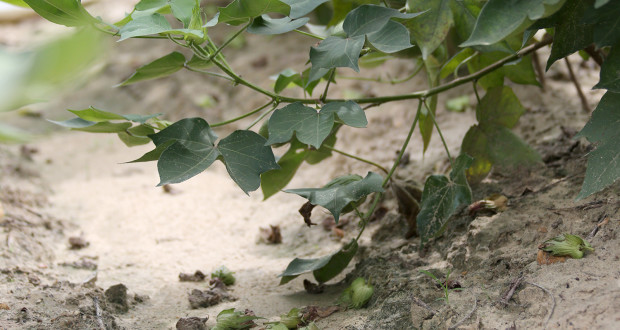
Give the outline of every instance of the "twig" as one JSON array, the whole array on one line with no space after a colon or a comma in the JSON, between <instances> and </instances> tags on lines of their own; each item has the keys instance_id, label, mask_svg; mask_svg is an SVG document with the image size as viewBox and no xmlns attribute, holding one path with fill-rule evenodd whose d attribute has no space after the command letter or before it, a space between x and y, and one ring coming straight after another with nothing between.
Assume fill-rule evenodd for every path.
<instances>
[{"instance_id":1,"label":"twig","mask_svg":"<svg viewBox=\"0 0 620 330\"><path fill-rule=\"evenodd\" d=\"M535 50L532 54L533 63L539 80L541 85L541 90L545 91L546 84L545 77L545 73L542 66L540 59L537 52Z\"/></svg>"},{"instance_id":2,"label":"twig","mask_svg":"<svg viewBox=\"0 0 620 330\"><path fill-rule=\"evenodd\" d=\"M472 316L475 311L477 307L477 298L478 297L474 296L474 305L471 311L463 318L453 325L448 328L449 330L456 329L467 320Z\"/></svg>"},{"instance_id":3,"label":"twig","mask_svg":"<svg viewBox=\"0 0 620 330\"><path fill-rule=\"evenodd\" d=\"M95 297L93 297L93 302L95 309L95 314L97 321L98 324L101 330L106 330L106 328L102 318L101 308L100 308L98 299L95 295Z\"/></svg>"},{"instance_id":4,"label":"twig","mask_svg":"<svg viewBox=\"0 0 620 330\"><path fill-rule=\"evenodd\" d=\"M414 303L419 306L429 311L432 315L435 315L439 312L434 310L423 301L420 299L412 295L411 298L413 302Z\"/></svg>"},{"instance_id":5,"label":"twig","mask_svg":"<svg viewBox=\"0 0 620 330\"><path fill-rule=\"evenodd\" d=\"M600 50L596 50L595 46L593 45L591 45L584 49L586 53L588 53L593 60L600 66L602 66L603 62L604 62L602 54Z\"/></svg>"},{"instance_id":6,"label":"twig","mask_svg":"<svg viewBox=\"0 0 620 330\"><path fill-rule=\"evenodd\" d=\"M591 240L598 232L601 227L605 225L609 222L609 216L608 218L607 214L603 214L599 219L599 220L597 223L597 224L587 237L586 239L589 240Z\"/></svg>"},{"instance_id":7,"label":"twig","mask_svg":"<svg viewBox=\"0 0 620 330\"><path fill-rule=\"evenodd\" d=\"M567 56L564 59L569 72L569 77L570 75L571 80L575 86L577 92L581 102L583 111L589 114L591 111L586 98L584 94L573 70L569 60Z\"/></svg>"},{"instance_id":8,"label":"twig","mask_svg":"<svg viewBox=\"0 0 620 330\"><path fill-rule=\"evenodd\" d=\"M545 323L544 327L546 328L548 323L550 320L554 312L556 304L555 298L551 292L547 289L535 283L527 281L523 281L526 283L537 287L544 291L550 296L551 296L553 304L550 312Z\"/></svg>"},{"instance_id":9,"label":"twig","mask_svg":"<svg viewBox=\"0 0 620 330\"><path fill-rule=\"evenodd\" d=\"M516 289L517 289L524 277L523 273L521 272L517 278L511 281L511 284L509 288L504 294L500 300L499 303L503 305L507 305L509 301L512 297L513 296Z\"/></svg>"}]
</instances>

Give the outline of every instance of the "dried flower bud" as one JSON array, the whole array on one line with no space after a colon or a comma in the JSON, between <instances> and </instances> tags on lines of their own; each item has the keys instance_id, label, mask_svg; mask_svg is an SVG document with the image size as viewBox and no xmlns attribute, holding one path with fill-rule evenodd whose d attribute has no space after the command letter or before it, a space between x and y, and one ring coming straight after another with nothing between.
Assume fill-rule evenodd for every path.
<instances>
[{"instance_id":1,"label":"dried flower bud","mask_svg":"<svg viewBox=\"0 0 620 330\"><path fill-rule=\"evenodd\" d=\"M554 256L568 256L575 259L579 259L583 257L584 253L594 251L594 249L589 243L578 236L570 234L562 234L560 235L548 240L537 247L542 250L550 253Z\"/></svg>"},{"instance_id":2,"label":"dried flower bud","mask_svg":"<svg viewBox=\"0 0 620 330\"><path fill-rule=\"evenodd\" d=\"M363 307L367 304L374 292L374 287L368 282L363 278L360 277L354 280L349 288L345 289L342 294L340 298L340 303L347 306L351 308L358 309Z\"/></svg>"},{"instance_id":3,"label":"dried flower bud","mask_svg":"<svg viewBox=\"0 0 620 330\"><path fill-rule=\"evenodd\" d=\"M248 329L257 325L252 320L263 318L256 316L252 313L237 311L233 308L224 310L217 315L217 322L214 328L210 330L219 330L242 329Z\"/></svg>"},{"instance_id":4,"label":"dried flower bud","mask_svg":"<svg viewBox=\"0 0 620 330\"><path fill-rule=\"evenodd\" d=\"M223 266L222 266L217 269L211 273L211 277L214 278L219 278L225 285L229 286L234 284L236 280L234 276L233 275L234 273L230 271L227 267Z\"/></svg>"}]
</instances>

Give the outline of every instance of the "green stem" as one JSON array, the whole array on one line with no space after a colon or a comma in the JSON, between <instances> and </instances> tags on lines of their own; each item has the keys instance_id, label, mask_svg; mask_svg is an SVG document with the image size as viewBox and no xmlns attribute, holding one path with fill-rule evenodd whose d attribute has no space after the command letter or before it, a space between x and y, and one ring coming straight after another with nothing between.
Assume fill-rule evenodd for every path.
<instances>
[{"instance_id":1,"label":"green stem","mask_svg":"<svg viewBox=\"0 0 620 330\"><path fill-rule=\"evenodd\" d=\"M185 64L184 67L188 70L190 71L204 74L209 75L227 80L234 82L234 79L233 79L228 76L215 72L201 70L193 68L192 67Z\"/></svg>"},{"instance_id":2,"label":"green stem","mask_svg":"<svg viewBox=\"0 0 620 330\"><path fill-rule=\"evenodd\" d=\"M331 69L331 74L330 74L324 91L320 98L321 102L325 103L325 100L327 96L328 90L330 86L330 84L334 77L336 72L336 68L332 68L334 69Z\"/></svg>"},{"instance_id":3,"label":"green stem","mask_svg":"<svg viewBox=\"0 0 620 330\"><path fill-rule=\"evenodd\" d=\"M304 30L295 29L293 31L303 35L307 36L320 40L324 40L325 38L308 32L302 31Z\"/></svg>"},{"instance_id":4,"label":"green stem","mask_svg":"<svg viewBox=\"0 0 620 330\"><path fill-rule=\"evenodd\" d=\"M385 187L398 166L403 156L412 136L416 126L418 122L422 107L422 101L419 101L418 108L416 113L415 118L411 126L407 136L400 150L396 160L387 176L383 181L382 186Z\"/></svg>"},{"instance_id":5,"label":"green stem","mask_svg":"<svg viewBox=\"0 0 620 330\"><path fill-rule=\"evenodd\" d=\"M273 107L267 111L262 114L247 127L246 130L248 130L250 129L259 122L266 116L272 112L277 108L278 104L277 102L273 101Z\"/></svg>"},{"instance_id":6,"label":"green stem","mask_svg":"<svg viewBox=\"0 0 620 330\"><path fill-rule=\"evenodd\" d=\"M453 72L454 77L458 77L458 71L460 70L461 66L465 64L479 54L478 50L477 52L476 50L473 54L465 59L460 63L457 66Z\"/></svg>"},{"instance_id":7,"label":"green stem","mask_svg":"<svg viewBox=\"0 0 620 330\"><path fill-rule=\"evenodd\" d=\"M423 99L422 101L427 109L432 121L438 132L440 136L440 138L442 142L452 167L454 170L454 165L453 160L450 154L448 147L441 130L438 124L435 119L435 116L433 112L428 106L426 102L426 99Z\"/></svg>"},{"instance_id":8,"label":"green stem","mask_svg":"<svg viewBox=\"0 0 620 330\"><path fill-rule=\"evenodd\" d=\"M481 102L481 99L478 92L477 88L477 84L478 80L474 80L473 83L473 87L474 93L476 97L478 104L482 103Z\"/></svg>"},{"instance_id":9,"label":"green stem","mask_svg":"<svg viewBox=\"0 0 620 330\"><path fill-rule=\"evenodd\" d=\"M496 62L477 72L454 80L449 83L426 90L407 94L379 97L359 98L350 100L359 103L376 103L380 104L389 102L413 99L423 99L478 79L491 72L501 67L505 64L528 54L551 43L554 39L548 38L526 47L516 53ZM288 97L270 92L246 80L232 71L229 67L218 61L213 58L213 63L217 66L229 76L237 83L243 85L269 97L275 100L279 103L283 102L287 103L300 102L306 104L312 104L317 103L316 99ZM204 59L204 50L199 46L190 44L190 48L196 53L202 53L203 55L199 57ZM342 99L324 99L325 103L349 101Z\"/></svg>"},{"instance_id":10,"label":"green stem","mask_svg":"<svg viewBox=\"0 0 620 330\"><path fill-rule=\"evenodd\" d=\"M262 106L256 109L237 117L232 119L210 125L210 127L217 127L222 126L238 121L242 119L250 116L261 111L273 103L273 100L270 100L269 102Z\"/></svg>"},{"instance_id":11,"label":"green stem","mask_svg":"<svg viewBox=\"0 0 620 330\"><path fill-rule=\"evenodd\" d=\"M345 156L374 166L381 170L387 174L388 174L388 170L384 167L372 161L365 159L361 157L350 154L332 147L327 145L322 146L330 150Z\"/></svg>"},{"instance_id":12,"label":"green stem","mask_svg":"<svg viewBox=\"0 0 620 330\"><path fill-rule=\"evenodd\" d=\"M173 38L172 36L168 34L167 36L169 40L182 47L188 48L187 44L183 44Z\"/></svg>"},{"instance_id":13,"label":"green stem","mask_svg":"<svg viewBox=\"0 0 620 330\"><path fill-rule=\"evenodd\" d=\"M252 20L250 20L246 25L239 30L227 40L213 53L209 56L210 60L214 58L229 44L235 39L242 33L252 24Z\"/></svg>"}]
</instances>

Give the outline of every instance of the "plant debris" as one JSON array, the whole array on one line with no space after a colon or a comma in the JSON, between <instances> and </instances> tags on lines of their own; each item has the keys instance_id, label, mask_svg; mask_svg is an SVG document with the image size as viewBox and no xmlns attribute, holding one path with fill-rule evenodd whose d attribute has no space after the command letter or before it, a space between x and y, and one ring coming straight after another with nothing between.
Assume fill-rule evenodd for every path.
<instances>
[{"instance_id":1,"label":"plant debris","mask_svg":"<svg viewBox=\"0 0 620 330\"><path fill-rule=\"evenodd\" d=\"M255 326L254 320L258 319L262 319L262 317L258 317L251 311L247 309L243 312L237 311L233 308L224 310L217 315L217 322L215 326L210 330L218 330L241 329L247 329L251 328Z\"/></svg>"},{"instance_id":2,"label":"plant debris","mask_svg":"<svg viewBox=\"0 0 620 330\"><path fill-rule=\"evenodd\" d=\"M309 228L313 225L317 225L311 221L311 213L315 206L311 203L309 202L304 203L298 212L303 216L304 221Z\"/></svg>"},{"instance_id":3,"label":"plant debris","mask_svg":"<svg viewBox=\"0 0 620 330\"><path fill-rule=\"evenodd\" d=\"M307 279L304 279L303 283L305 291L308 293L313 294L319 294L323 292L325 288L325 284L318 284L314 283Z\"/></svg>"},{"instance_id":4,"label":"plant debris","mask_svg":"<svg viewBox=\"0 0 620 330\"><path fill-rule=\"evenodd\" d=\"M70 249L82 249L89 246L90 243L83 237L81 236L73 236L68 239L68 241L70 245Z\"/></svg>"},{"instance_id":5,"label":"plant debris","mask_svg":"<svg viewBox=\"0 0 620 330\"><path fill-rule=\"evenodd\" d=\"M595 250L589 243L578 236L565 233L548 240L538 246L538 249L547 252L556 257L570 257L576 259L582 258L585 252L591 252Z\"/></svg>"},{"instance_id":6,"label":"plant debris","mask_svg":"<svg viewBox=\"0 0 620 330\"><path fill-rule=\"evenodd\" d=\"M57 264L60 266L67 267L71 267L77 269L95 270L98 268L98 264L96 263L97 257L82 257L76 261L70 262L64 262Z\"/></svg>"},{"instance_id":7,"label":"plant debris","mask_svg":"<svg viewBox=\"0 0 620 330\"><path fill-rule=\"evenodd\" d=\"M222 266L217 269L211 273L211 278L214 279L219 279L227 286L233 285L234 284L236 280L234 276L234 272L230 271L226 266Z\"/></svg>"},{"instance_id":8,"label":"plant debris","mask_svg":"<svg viewBox=\"0 0 620 330\"><path fill-rule=\"evenodd\" d=\"M473 216L477 213L483 211L489 211L494 213L501 212L505 211L507 209L507 205L508 201L507 197L499 194L492 194L484 199L475 202L469 205L468 209L471 216Z\"/></svg>"},{"instance_id":9,"label":"plant debris","mask_svg":"<svg viewBox=\"0 0 620 330\"><path fill-rule=\"evenodd\" d=\"M182 282L201 282L205 280L206 276L206 275L199 270L196 270L194 274L186 273L180 273L179 276L179 280Z\"/></svg>"},{"instance_id":10,"label":"plant debris","mask_svg":"<svg viewBox=\"0 0 620 330\"><path fill-rule=\"evenodd\" d=\"M301 309L302 318L305 322L314 321L325 318L331 315L336 312L340 311L342 309L338 306L329 306L323 307L311 305L312 306L307 306Z\"/></svg>"},{"instance_id":11,"label":"plant debris","mask_svg":"<svg viewBox=\"0 0 620 330\"><path fill-rule=\"evenodd\" d=\"M109 287L105 292L105 296L107 301L113 308L117 313L125 313L129 311L129 306L127 300L127 287L123 284L119 284Z\"/></svg>"},{"instance_id":12,"label":"plant debris","mask_svg":"<svg viewBox=\"0 0 620 330\"><path fill-rule=\"evenodd\" d=\"M206 330L208 329L205 323L208 319L208 316L204 318L194 317L187 317L181 318L177 321L176 325L176 329L179 330Z\"/></svg>"},{"instance_id":13,"label":"plant debris","mask_svg":"<svg viewBox=\"0 0 620 330\"><path fill-rule=\"evenodd\" d=\"M217 304L223 301L234 301L238 299L231 295L228 291L227 287L224 283L220 278L215 278L210 281L211 286L209 289L202 291L204 290L193 289L190 293L188 298L190 303L190 308L195 309L209 307Z\"/></svg>"},{"instance_id":14,"label":"plant debris","mask_svg":"<svg viewBox=\"0 0 620 330\"><path fill-rule=\"evenodd\" d=\"M260 227L259 230L260 231L259 242L269 244L278 244L282 243L282 239L281 230L279 226L277 225L271 225L267 228Z\"/></svg>"}]
</instances>

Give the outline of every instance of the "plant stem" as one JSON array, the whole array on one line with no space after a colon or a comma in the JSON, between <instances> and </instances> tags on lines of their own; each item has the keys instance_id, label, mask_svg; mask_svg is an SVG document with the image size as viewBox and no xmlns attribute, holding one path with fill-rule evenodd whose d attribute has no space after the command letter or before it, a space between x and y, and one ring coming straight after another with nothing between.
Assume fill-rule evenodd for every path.
<instances>
[{"instance_id":1,"label":"plant stem","mask_svg":"<svg viewBox=\"0 0 620 330\"><path fill-rule=\"evenodd\" d=\"M242 33L252 24L252 20L251 19L248 23L234 34L227 40L214 52L209 56L209 60L212 60L216 56L229 44L235 39Z\"/></svg>"},{"instance_id":2,"label":"plant stem","mask_svg":"<svg viewBox=\"0 0 620 330\"><path fill-rule=\"evenodd\" d=\"M188 48L187 44L183 44L176 40L169 34L167 36L169 40L182 47Z\"/></svg>"},{"instance_id":3,"label":"plant stem","mask_svg":"<svg viewBox=\"0 0 620 330\"><path fill-rule=\"evenodd\" d=\"M445 150L446 152L452 167L454 170L454 165L453 160L450 154L448 147L441 130L437 122L436 121L435 116L433 112L428 106L426 102L426 99L423 99L422 101L428 110L429 116L430 114L431 119L439 134Z\"/></svg>"},{"instance_id":4,"label":"plant stem","mask_svg":"<svg viewBox=\"0 0 620 330\"><path fill-rule=\"evenodd\" d=\"M293 31L303 35L311 37L316 39L323 40L326 38L310 33L311 32L306 32L302 30L297 29L293 30Z\"/></svg>"},{"instance_id":5,"label":"plant stem","mask_svg":"<svg viewBox=\"0 0 620 330\"><path fill-rule=\"evenodd\" d=\"M478 81L477 79L473 81L473 87L474 93L476 97L478 105L481 103L481 99L478 92L477 87L477 81Z\"/></svg>"},{"instance_id":6,"label":"plant stem","mask_svg":"<svg viewBox=\"0 0 620 330\"><path fill-rule=\"evenodd\" d=\"M227 80L234 82L234 79L233 79L228 76L215 72L201 70L193 68L185 63L184 68L190 71L204 74L209 75Z\"/></svg>"},{"instance_id":7,"label":"plant stem","mask_svg":"<svg viewBox=\"0 0 620 330\"><path fill-rule=\"evenodd\" d=\"M376 163L358 156L353 155L337 149L327 145L322 146L330 150L345 156L374 166L381 170L387 174L388 174L388 170L384 167Z\"/></svg>"},{"instance_id":8,"label":"plant stem","mask_svg":"<svg viewBox=\"0 0 620 330\"><path fill-rule=\"evenodd\" d=\"M321 102L325 103L325 100L327 96L328 90L330 86L330 84L334 77L336 72L336 68L332 68L334 69L331 69L331 72L327 81L325 89L321 97L320 98Z\"/></svg>"},{"instance_id":9,"label":"plant stem","mask_svg":"<svg viewBox=\"0 0 620 330\"><path fill-rule=\"evenodd\" d=\"M270 100L269 102L262 106L256 109L237 117L232 119L210 125L210 127L217 127L229 124L237 121L250 116L261 111L273 103L273 100Z\"/></svg>"},{"instance_id":10,"label":"plant stem","mask_svg":"<svg viewBox=\"0 0 620 330\"><path fill-rule=\"evenodd\" d=\"M247 127L246 130L248 130L250 129L259 122L266 116L277 108L278 104L277 102L273 101L273 107L267 111L262 114Z\"/></svg>"},{"instance_id":11,"label":"plant stem","mask_svg":"<svg viewBox=\"0 0 620 330\"><path fill-rule=\"evenodd\" d=\"M565 56L564 60L568 70L570 78L574 85L576 89L578 95L581 102L583 111L588 114L591 112L587 99L584 94L582 90L579 82L575 74L571 64L567 56L566 58Z\"/></svg>"},{"instance_id":12,"label":"plant stem","mask_svg":"<svg viewBox=\"0 0 620 330\"><path fill-rule=\"evenodd\" d=\"M419 101L418 108L414 120L411 126L407 136L403 144L395 162L394 163L387 176L383 181L382 186L385 187L388 182L398 166L399 165L405 151L412 136L416 126L418 122L422 107L422 101Z\"/></svg>"}]
</instances>

